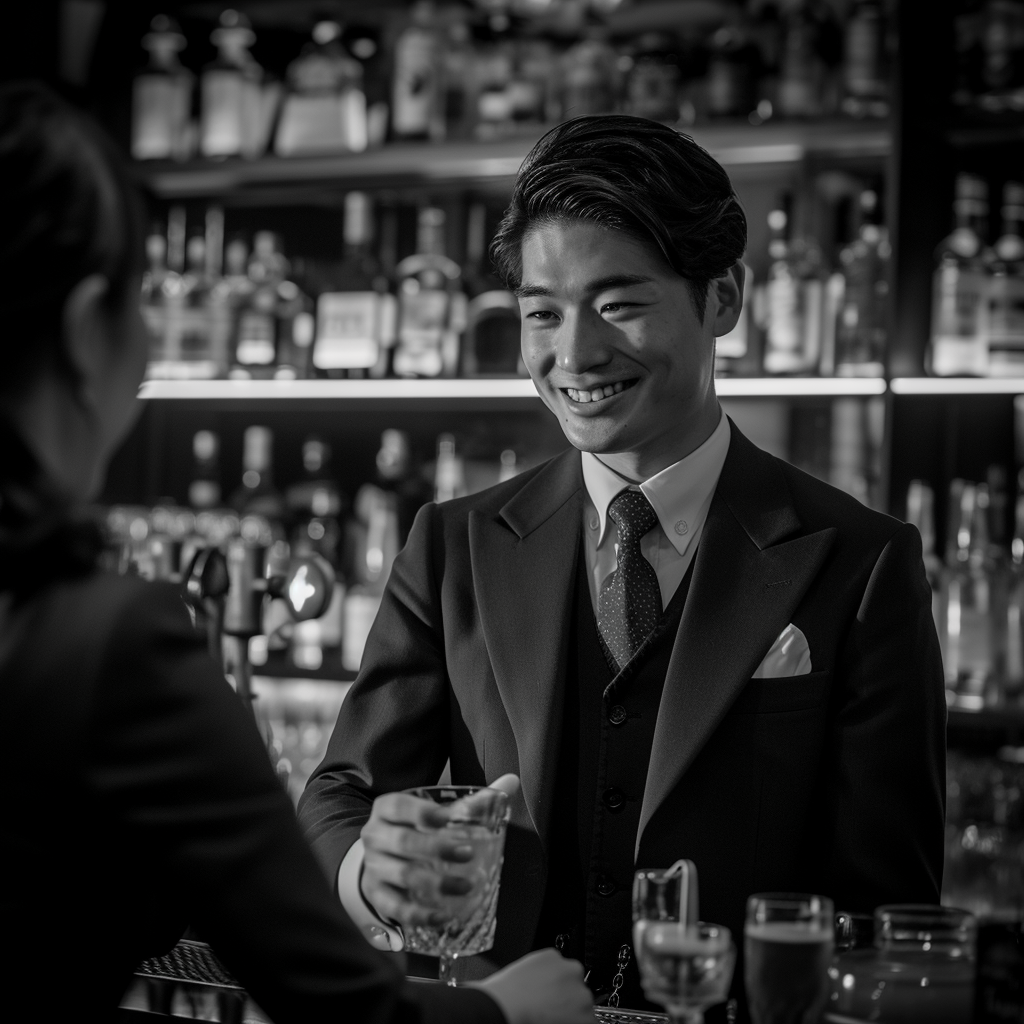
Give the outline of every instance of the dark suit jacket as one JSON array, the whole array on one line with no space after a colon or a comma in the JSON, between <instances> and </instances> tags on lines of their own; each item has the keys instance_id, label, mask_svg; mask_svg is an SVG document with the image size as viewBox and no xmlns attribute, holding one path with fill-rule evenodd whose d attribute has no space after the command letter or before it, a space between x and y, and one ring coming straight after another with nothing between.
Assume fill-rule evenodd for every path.
<instances>
[{"instance_id":1,"label":"dark suit jacket","mask_svg":"<svg viewBox=\"0 0 1024 1024\"><path fill-rule=\"evenodd\" d=\"M491 999L478 992L406 985L394 961L369 946L333 897L297 826L289 800L277 780L256 727L206 651L175 588L89 571L75 579L54 580L29 595L0 586L0 722L7 773L0 861L0 920L7 938L0 966L4 990L30 1000L34 1019L109 1020L141 959L168 950L191 922L278 1024L318 1021L499 1023L504 1019ZM0 546L0 569L11 564Z\"/></svg>"},{"instance_id":2,"label":"dark suit jacket","mask_svg":"<svg viewBox=\"0 0 1024 1024\"><path fill-rule=\"evenodd\" d=\"M885 902L938 902L943 846L945 705L940 659L917 532L756 448L733 426L732 441L695 558L691 588L674 646L658 715L636 844L636 867L665 867L684 856L698 866L702 917L742 932L745 898L756 891L824 892L842 909L868 911ZM507 842L493 961L501 963L531 948L542 900L571 611L585 491L579 454L575 450L479 495L423 508L392 573L356 682L344 703L328 751L300 802L300 819L332 878L366 820L375 795L435 781L450 758L452 782L483 784L508 771L520 774L523 787ZM792 621L809 641L813 671L806 676L754 680L751 676L780 632Z\"/></svg>"}]
</instances>

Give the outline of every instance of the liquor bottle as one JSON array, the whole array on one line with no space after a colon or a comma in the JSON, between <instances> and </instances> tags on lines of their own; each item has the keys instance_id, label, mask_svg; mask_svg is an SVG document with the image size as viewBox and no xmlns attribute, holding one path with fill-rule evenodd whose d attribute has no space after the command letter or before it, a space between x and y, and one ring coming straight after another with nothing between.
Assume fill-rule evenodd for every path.
<instances>
[{"instance_id":1,"label":"liquor bottle","mask_svg":"<svg viewBox=\"0 0 1024 1024\"><path fill-rule=\"evenodd\" d=\"M266 426L250 426L245 430L243 444L243 470L240 487L234 492L231 501L232 507L244 515L262 516L272 524L279 524L283 518L285 506L284 499L275 487L273 477L273 431Z\"/></svg>"},{"instance_id":2,"label":"liquor bottle","mask_svg":"<svg viewBox=\"0 0 1024 1024\"><path fill-rule=\"evenodd\" d=\"M166 264L167 238L159 225L153 225L146 238L145 247L148 265L143 275L141 294L141 312L150 336L150 355L147 377L160 376L159 368L165 360L166 319L166 299L163 285L168 272Z\"/></svg>"},{"instance_id":3,"label":"liquor bottle","mask_svg":"<svg viewBox=\"0 0 1024 1024\"><path fill-rule=\"evenodd\" d=\"M398 520L399 544L404 545L416 515L421 507L433 498L433 493L414 462L409 435L404 431L391 428L382 432L381 445L376 457L377 476L376 483L381 490L393 492L396 497Z\"/></svg>"},{"instance_id":4,"label":"liquor bottle","mask_svg":"<svg viewBox=\"0 0 1024 1024\"><path fill-rule=\"evenodd\" d=\"M211 206L206 209L204 242L207 318L209 360L212 365L211 376L225 377L230 364L230 351L234 312L231 287L225 284L224 212L220 206Z\"/></svg>"},{"instance_id":5,"label":"liquor bottle","mask_svg":"<svg viewBox=\"0 0 1024 1024\"><path fill-rule=\"evenodd\" d=\"M379 363L394 339L397 308L395 297L388 291L388 281L373 253L373 212L369 195L354 190L345 196L344 232L345 256L336 274L336 287L318 296L316 315L316 337L313 353L313 365L330 376L363 376Z\"/></svg>"},{"instance_id":6,"label":"liquor bottle","mask_svg":"<svg viewBox=\"0 0 1024 1024\"><path fill-rule=\"evenodd\" d=\"M1014 534L1011 542L1006 613L1006 645L1005 662L1002 674L1006 700L1018 701L1024 692L1024 493L1019 493L1016 501ZM1024 478L1020 487L1024 492Z\"/></svg>"},{"instance_id":7,"label":"liquor bottle","mask_svg":"<svg viewBox=\"0 0 1024 1024\"><path fill-rule=\"evenodd\" d=\"M210 430L201 430L196 432L193 438L193 473L188 492L188 501L191 508L197 511L204 511L218 507L221 502L221 493L219 459L219 436Z\"/></svg>"},{"instance_id":8,"label":"liquor bottle","mask_svg":"<svg viewBox=\"0 0 1024 1024\"><path fill-rule=\"evenodd\" d=\"M143 37L142 46L149 52L149 63L133 81L131 151L133 157L140 160L176 158L183 159L189 155L190 141L190 125L189 118L194 77L178 60L178 54L187 44L176 22L165 15L157 15L151 22L150 31Z\"/></svg>"},{"instance_id":9,"label":"liquor bottle","mask_svg":"<svg viewBox=\"0 0 1024 1024\"><path fill-rule=\"evenodd\" d=\"M613 112L619 92L620 74L617 55L608 42L606 32L602 27L592 26L585 29L581 40L570 47L563 55L560 62L560 76L562 91L561 106L565 116L578 116Z\"/></svg>"},{"instance_id":10,"label":"liquor bottle","mask_svg":"<svg viewBox=\"0 0 1024 1024\"><path fill-rule=\"evenodd\" d=\"M342 666L352 671L358 670L369 631L377 614L392 565L399 551L398 507L395 493L367 483L357 492L355 510L360 536L353 572L353 583L345 596L342 653Z\"/></svg>"},{"instance_id":11,"label":"liquor bottle","mask_svg":"<svg viewBox=\"0 0 1024 1024\"><path fill-rule=\"evenodd\" d=\"M745 118L755 109L754 84L756 70L757 52L748 37L745 27L741 22L734 20L724 25L713 33L710 40L707 85L707 108L709 116L727 118Z\"/></svg>"},{"instance_id":12,"label":"liquor bottle","mask_svg":"<svg viewBox=\"0 0 1024 1024\"><path fill-rule=\"evenodd\" d=\"M279 88L273 84L263 87L263 71L249 52L255 38L248 17L229 8L221 13L219 26L210 36L218 51L216 59L204 69L201 79L201 99L200 149L204 156L216 158L235 156L255 157L265 150L268 131L280 94Z\"/></svg>"},{"instance_id":13,"label":"liquor bottle","mask_svg":"<svg viewBox=\"0 0 1024 1024\"><path fill-rule=\"evenodd\" d=\"M487 251L486 206L480 202L470 204L467 220L467 258L464 273L466 292L470 297L466 314L466 327L462 345L462 375L466 377L489 376L513 376L526 374L521 355L521 322L518 300L502 284L491 270Z\"/></svg>"},{"instance_id":14,"label":"liquor bottle","mask_svg":"<svg viewBox=\"0 0 1024 1024\"><path fill-rule=\"evenodd\" d=\"M986 690L994 674L990 568L987 531L987 486L965 483L962 490L956 536L956 553L954 562L948 570L944 609L945 639L944 662L948 703L968 710L979 710L984 706Z\"/></svg>"},{"instance_id":15,"label":"liquor bottle","mask_svg":"<svg viewBox=\"0 0 1024 1024\"><path fill-rule=\"evenodd\" d=\"M994 376L1019 376L1024 374L1024 238L1021 233L1024 222L1024 183L1008 182L1004 185L1002 211L1003 233L993 245L993 258L990 269L988 304L988 372Z\"/></svg>"},{"instance_id":16,"label":"liquor bottle","mask_svg":"<svg viewBox=\"0 0 1024 1024\"><path fill-rule=\"evenodd\" d=\"M186 216L184 207L174 206L168 212L166 256L166 268L161 285L161 293L164 311L162 340L149 365L150 376L158 378L171 378L179 376L182 363L182 339L184 324L186 225Z\"/></svg>"},{"instance_id":17,"label":"liquor bottle","mask_svg":"<svg viewBox=\"0 0 1024 1024\"><path fill-rule=\"evenodd\" d=\"M790 197L785 195L781 208L771 211L768 220L771 236L769 247L770 264L767 278L765 320L766 344L764 367L768 374L801 373L812 372L816 369L820 353L823 312L824 286L822 279L820 254L815 243L791 234Z\"/></svg>"},{"instance_id":18,"label":"liquor bottle","mask_svg":"<svg viewBox=\"0 0 1024 1024\"><path fill-rule=\"evenodd\" d=\"M464 460L456 452L455 439L453 435L445 433L438 436L437 453L434 477L434 501L439 503L463 496L467 493L465 477Z\"/></svg>"},{"instance_id":19,"label":"liquor bottle","mask_svg":"<svg viewBox=\"0 0 1024 1024\"><path fill-rule=\"evenodd\" d=\"M1019 109L1020 91L1024 83L1024 10L1012 0L989 0L984 6L979 39L981 52L980 91L977 101L982 110L993 113Z\"/></svg>"},{"instance_id":20,"label":"liquor bottle","mask_svg":"<svg viewBox=\"0 0 1024 1024\"><path fill-rule=\"evenodd\" d=\"M984 375L988 368L988 286L983 243L984 227L988 210L984 181L962 173L956 180L956 198L954 204L955 228L940 246L933 284L930 371L939 376Z\"/></svg>"},{"instance_id":21,"label":"liquor bottle","mask_svg":"<svg viewBox=\"0 0 1024 1024\"><path fill-rule=\"evenodd\" d=\"M632 64L627 74L625 86L626 111L636 116L669 122L678 120L682 76L678 43L670 33L652 32L643 34L637 38L631 49Z\"/></svg>"},{"instance_id":22,"label":"liquor bottle","mask_svg":"<svg viewBox=\"0 0 1024 1024\"><path fill-rule=\"evenodd\" d=\"M428 0L418 0L412 7L410 22L400 34L395 44L392 92L392 135L398 140L442 139L444 135L444 113L442 103L441 74L441 40L435 25L435 12L433 3Z\"/></svg>"},{"instance_id":23,"label":"liquor bottle","mask_svg":"<svg viewBox=\"0 0 1024 1024\"><path fill-rule=\"evenodd\" d=\"M262 231L255 234L253 249L247 268L249 290L238 313L235 330L232 377L271 377L278 358L277 341L277 286L283 278L276 240L271 232Z\"/></svg>"},{"instance_id":24,"label":"liquor bottle","mask_svg":"<svg viewBox=\"0 0 1024 1024\"><path fill-rule=\"evenodd\" d=\"M347 52L341 42L342 28L336 21L324 20L314 26L311 41L287 68L288 92L283 102L275 138L275 152L281 156L363 151L367 146L367 110L362 65Z\"/></svg>"},{"instance_id":25,"label":"liquor bottle","mask_svg":"<svg viewBox=\"0 0 1024 1024\"><path fill-rule=\"evenodd\" d=\"M441 107L443 114L445 138L453 139L467 139L472 137L477 114L477 87L475 70L477 59L466 18L456 8L452 13L452 20L445 27L445 38L441 56Z\"/></svg>"},{"instance_id":26,"label":"liquor bottle","mask_svg":"<svg viewBox=\"0 0 1024 1024\"><path fill-rule=\"evenodd\" d=\"M339 519L343 506L343 497L330 472L331 449L327 443L315 437L310 437L304 442L302 450L303 479L287 490L286 501L293 520L292 535L292 550L298 556L317 554L327 560L335 570L335 583L331 601L323 617L294 624L292 640L292 660L302 668L318 669L323 661L323 651L341 648L345 586L341 573L341 528Z\"/></svg>"},{"instance_id":27,"label":"liquor bottle","mask_svg":"<svg viewBox=\"0 0 1024 1024\"><path fill-rule=\"evenodd\" d=\"M877 0L856 0L846 22L842 71L844 94L842 102L843 112L855 117L886 117L889 111L885 63L885 28L881 3Z\"/></svg>"},{"instance_id":28,"label":"liquor bottle","mask_svg":"<svg viewBox=\"0 0 1024 1024\"><path fill-rule=\"evenodd\" d=\"M211 286L206 274L207 261L205 234L194 229L186 243L186 265L182 280L181 339L181 363L178 374L184 379L209 378L216 376L217 366L211 356L210 345L210 319L209 315Z\"/></svg>"},{"instance_id":29,"label":"liquor bottle","mask_svg":"<svg viewBox=\"0 0 1024 1024\"><path fill-rule=\"evenodd\" d=\"M511 449L506 449L501 452L500 459L500 466L498 478L499 483L505 482L516 477L521 471L517 463L517 456L515 451Z\"/></svg>"},{"instance_id":30,"label":"liquor bottle","mask_svg":"<svg viewBox=\"0 0 1024 1024\"><path fill-rule=\"evenodd\" d=\"M797 118L818 116L822 111L821 93L822 83L822 70L817 51L818 41L818 28L806 0L797 0L784 11L778 92L778 106L780 115Z\"/></svg>"},{"instance_id":31,"label":"liquor bottle","mask_svg":"<svg viewBox=\"0 0 1024 1024\"><path fill-rule=\"evenodd\" d=\"M835 327L835 373L840 376L882 376L884 372L888 327L889 262L891 251L886 230L880 223L878 193L869 189L861 192L858 202L861 222L856 239L840 251L839 259L843 277L842 295Z\"/></svg>"},{"instance_id":32,"label":"liquor bottle","mask_svg":"<svg viewBox=\"0 0 1024 1024\"><path fill-rule=\"evenodd\" d=\"M457 263L446 256L444 239L445 215L442 209L426 207L419 211L417 253L400 261L396 270L398 281L398 329L393 361L394 375L401 377L427 377L454 376L459 362L459 338L466 325L466 298L461 289L461 269Z\"/></svg>"},{"instance_id":33,"label":"liquor bottle","mask_svg":"<svg viewBox=\"0 0 1024 1024\"><path fill-rule=\"evenodd\" d=\"M276 285L276 303L274 313L277 361L274 373L275 379L289 380L307 378L312 375L311 353L315 335L315 318L313 312L313 303L294 279L291 262L278 251L279 280Z\"/></svg>"},{"instance_id":34,"label":"liquor bottle","mask_svg":"<svg viewBox=\"0 0 1024 1024\"><path fill-rule=\"evenodd\" d=\"M926 577L932 592L932 612L937 631L941 631L940 619L943 584L943 565L935 550L936 540L934 513L934 491L928 484L920 480L912 480L909 486L907 498L907 512L906 521L917 528L921 536L923 560Z\"/></svg>"}]
</instances>

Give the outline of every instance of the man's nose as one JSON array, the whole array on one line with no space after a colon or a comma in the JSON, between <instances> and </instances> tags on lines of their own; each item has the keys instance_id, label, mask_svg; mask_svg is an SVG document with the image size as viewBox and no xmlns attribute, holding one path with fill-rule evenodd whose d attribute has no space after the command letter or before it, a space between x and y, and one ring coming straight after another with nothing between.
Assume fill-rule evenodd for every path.
<instances>
[{"instance_id":1,"label":"man's nose","mask_svg":"<svg viewBox=\"0 0 1024 1024\"><path fill-rule=\"evenodd\" d=\"M570 374L578 375L605 364L612 358L613 352L608 336L608 324L599 316L584 311L566 316L558 333L555 356L558 368Z\"/></svg>"}]
</instances>

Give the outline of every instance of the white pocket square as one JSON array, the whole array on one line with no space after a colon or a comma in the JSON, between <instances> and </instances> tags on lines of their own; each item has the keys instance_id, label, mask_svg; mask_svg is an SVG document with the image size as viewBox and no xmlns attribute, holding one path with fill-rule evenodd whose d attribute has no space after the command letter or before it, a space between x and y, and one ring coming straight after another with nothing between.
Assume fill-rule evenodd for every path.
<instances>
[{"instance_id":1,"label":"white pocket square","mask_svg":"<svg viewBox=\"0 0 1024 1024\"><path fill-rule=\"evenodd\" d=\"M805 636L799 628L790 622L779 635L753 675L754 679L775 678L808 674L812 671L809 647Z\"/></svg>"}]
</instances>

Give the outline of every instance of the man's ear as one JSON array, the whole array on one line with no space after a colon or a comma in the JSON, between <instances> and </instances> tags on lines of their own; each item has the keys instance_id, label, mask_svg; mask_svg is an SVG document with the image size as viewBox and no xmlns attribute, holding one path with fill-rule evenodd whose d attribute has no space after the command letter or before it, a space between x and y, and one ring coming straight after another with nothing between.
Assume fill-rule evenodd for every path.
<instances>
[{"instance_id":1,"label":"man's ear","mask_svg":"<svg viewBox=\"0 0 1024 1024\"><path fill-rule=\"evenodd\" d=\"M109 290L109 280L100 274L91 274L79 281L71 290L65 300L62 317L62 340L64 355L75 376L75 392L79 400L88 407L94 404L99 376L104 372L109 360L107 348L111 344L109 318L104 301Z\"/></svg>"},{"instance_id":2,"label":"man's ear","mask_svg":"<svg viewBox=\"0 0 1024 1024\"><path fill-rule=\"evenodd\" d=\"M730 332L737 324L742 307L744 286L745 268L741 261L737 261L726 273L711 282L710 289L718 300L713 327L715 337L720 337Z\"/></svg>"}]
</instances>

